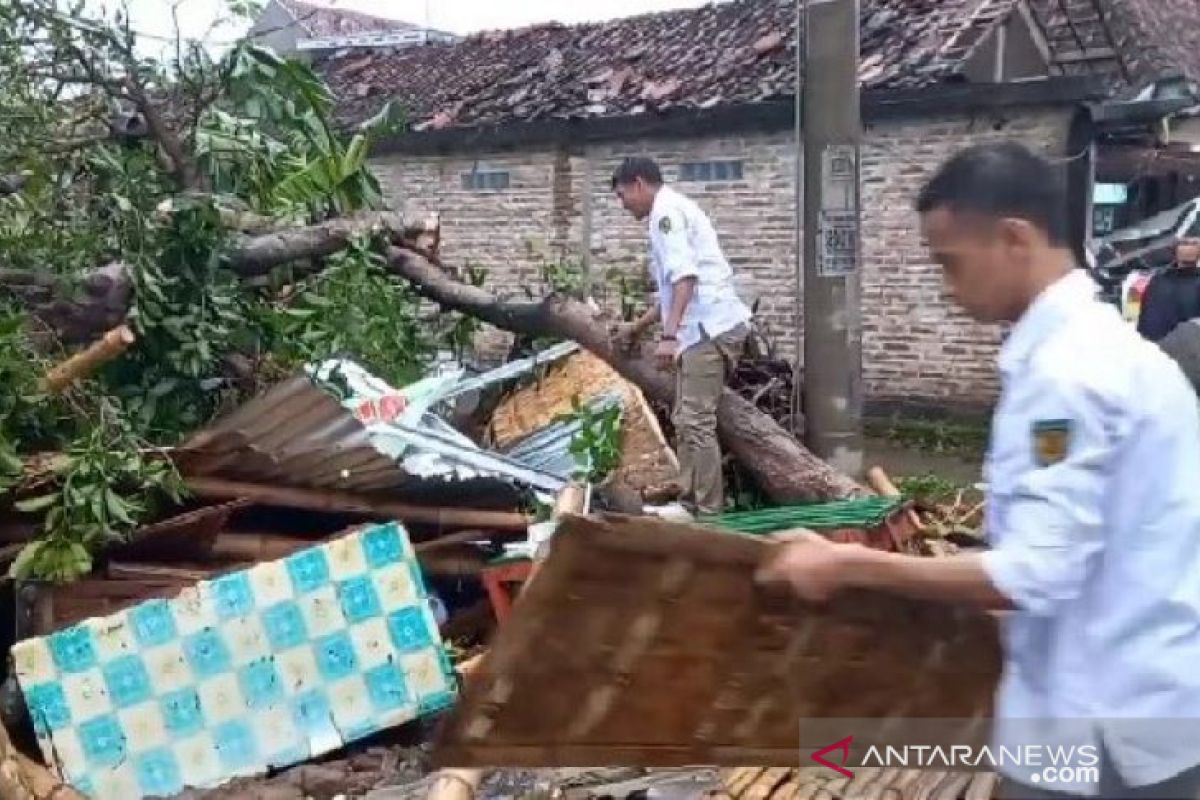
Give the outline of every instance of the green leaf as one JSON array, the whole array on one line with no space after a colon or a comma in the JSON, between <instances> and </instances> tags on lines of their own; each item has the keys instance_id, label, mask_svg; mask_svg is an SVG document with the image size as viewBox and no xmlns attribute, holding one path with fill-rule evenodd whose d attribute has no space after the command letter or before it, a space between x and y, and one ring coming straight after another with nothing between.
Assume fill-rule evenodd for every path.
<instances>
[{"instance_id":1,"label":"green leaf","mask_svg":"<svg viewBox=\"0 0 1200 800\"><path fill-rule=\"evenodd\" d=\"M104 494L106 506L111 517L121 523L128 526L132 526L136 524L129 514L129 505L119 496L110 489L106 489Z\"/></svg>"},{"instance_id":2,"label":"green leaf","mask_svg":"<svg viewBox=\"0 0 1200 800\"><path fill-rule=\"evenodd\" d=\"M34 577L34 566L47 542L38 540L26 544L20 551L10 566L9 577L22 580Z\"/></svg>"},{"instance_id":3,"label":"green leaf","mask_svg":"<svg viewBox=\"0 0 1200 800\"><path fill-rule=\"evenodd\" d=\"M19 501L13 505L19 511L32 514L41 512L54 506L60 499L61 495L57 494L50 494Z\"/></svg>"}]
</instances>

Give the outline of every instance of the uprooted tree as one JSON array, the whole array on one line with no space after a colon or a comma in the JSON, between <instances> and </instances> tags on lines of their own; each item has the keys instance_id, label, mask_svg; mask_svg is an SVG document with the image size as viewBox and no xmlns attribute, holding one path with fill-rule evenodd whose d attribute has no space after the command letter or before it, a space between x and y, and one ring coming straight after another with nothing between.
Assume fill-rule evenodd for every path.
<instances>
[{"instance_id":1,"label":"uprooted tree","mask_svg":"<svg viewBox=\"0 0 1200 800\"><path fill-rule=\"evenodd\" d=\"M481 323L541 338L571 338L595 352L656 399L669 400L672 383L646 363L616 351L608 338L609 323L589 305L553 292L540 301L510 302L483 289L477 274L440 263L435 231L390 212L365 160L374 138L404 123L391 105L353 131L334 127L330 93L309 67L242 42L216 60L201 45L179 42L170 58L146 59L127 20L92 18L55 0L19 0L0 6L0 115L7 127L0 141L0 498L28 471L31 456L48 453L46 490L23 499L18 508L42 519L39 537L17 558L17 572L65 580L90 570L92 552L125 536L163 500L177 498L183 487L162 453L186 434L306 362L346 351L392 383L411 381L438 350L467 348ZM728 391L719 410L722 438L768 495L780 500L840 496L860 491L746 402ZM120 325L127 325L136 340L121 355L62 391L42 379L48 367ZM455 313L431 313L423 299Z\"/></svg>"}]
</instances>

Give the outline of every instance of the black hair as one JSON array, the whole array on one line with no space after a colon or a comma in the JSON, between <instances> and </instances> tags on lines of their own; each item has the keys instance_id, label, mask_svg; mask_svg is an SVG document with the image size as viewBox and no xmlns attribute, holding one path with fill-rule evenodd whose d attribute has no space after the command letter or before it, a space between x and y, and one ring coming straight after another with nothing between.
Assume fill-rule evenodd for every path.
<instances>
[{"instance_id":1,"label":"black hair","mask_svg":"<svg viewBox=\"0 0 1200 800\"><path fill-rule=\"evenodd\" d=\"M652 186L662 185L663 181L662 171L658 165L653 159L646 157L627 157L615 170L612 176L612 187L614 191L619 185L630 184L640 178Z\"/></svg>"},{"instance_id":2,"label":"black hair","mask_svg":"<svg viewBox=\"0 0 1200 800\"><path fill-rule=\"evenodd\" d=\"M1017 142L979 144L961 151L944 164L922 189L916 203L918 212L925 213L941 208L957 213L974 213L994 218L1005 217L1020 218L1042 229L1053 246L1066 246L1069 242L1067 215L1067 194L1062 170Z\"/></svg>"}]
</instances>

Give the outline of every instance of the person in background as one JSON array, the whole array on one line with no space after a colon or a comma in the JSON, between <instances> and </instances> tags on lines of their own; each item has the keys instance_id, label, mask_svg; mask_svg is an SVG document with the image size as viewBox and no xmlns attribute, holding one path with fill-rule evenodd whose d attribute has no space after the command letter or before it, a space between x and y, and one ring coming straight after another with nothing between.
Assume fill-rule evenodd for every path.
<instances>
[{"instance_id":1,"label":"person in background","mask_svg":"<svg viewBox=\"0 0 1200 800\"><path fill-rule=\"evenodd\" d=\"M655 356L660 368L676 370L676 399L672 419L677 435L683 500L701 513L720 513L724 507L722 460L717 431L717 409L720 395L748 335L751 312L738 296L731 268L723 254L713 225L697 204L665 184L659 166L649 158L624 159L612 175L612 188L625 209L638 220L648 220L650 269L659 300L639 320L618 330L618 344L628 347L656 323L662 323Z\"/></svg>"},{"instance_id":2,"label":"person in background","mask_svg":"<svg viewBox=\"0 0 1200 800\"><path fill-rule=\"evenodd\" d=\"M1017 144L988 144L966 150L949 160L922 190L917 201L924 236L955 301L980 322L1014 322L998 358L1002 385L985 466L987 551L930 559L833 542L811 531L789 532L760 567L759 580L784 585L810 601L826 601L843 588L860 588L1003 611L1004 668L995 703L993 740L998 747L1091 747L1099 757L1099 780L1071 771L1067 780L1043 778L1032 764L1001 763L1005 798L1200 798L1200 490L1200 405L1176 363L1131 328L1074 261L1063 210L1069 206L1061 175L1051 164Z\"/></svg>"},{"instance_id":3,"label":"person in background","mask_svg":"<svg viewBox=\"0 0 1200 800\"><path fill-rule=\"evenodd\" d=\"M1142 297L1137 326L1138 333L1151 341L1158 342L1172 332L1179 324L1200 316L1200 238L1188 237L1180 240L1175 247L1175 262L1152 277Z\"/></svg>"}]
</instances>

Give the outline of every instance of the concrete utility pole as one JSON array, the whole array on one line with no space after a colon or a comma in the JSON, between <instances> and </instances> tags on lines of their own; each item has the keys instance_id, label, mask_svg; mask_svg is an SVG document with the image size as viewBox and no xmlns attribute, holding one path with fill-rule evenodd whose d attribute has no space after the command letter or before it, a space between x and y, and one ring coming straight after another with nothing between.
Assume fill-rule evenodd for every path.
<instances>
[{"instance_id":1,"label":"concrete utility pole","mask_svg":"<svg viewBox=\"0 0 1200 800\"><path fill-rule=\"evenodd\" d=\"M803 403L807 443L814 453L845 473L858 477L862 472L862 365L860 289L860 190L859 149L861 126L858 82L859 46L859 0L799 0L799 55L800 143L803 166L803 247L798 275L803 277Z\"/></svg>"}]
</instances>

